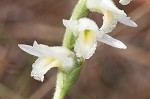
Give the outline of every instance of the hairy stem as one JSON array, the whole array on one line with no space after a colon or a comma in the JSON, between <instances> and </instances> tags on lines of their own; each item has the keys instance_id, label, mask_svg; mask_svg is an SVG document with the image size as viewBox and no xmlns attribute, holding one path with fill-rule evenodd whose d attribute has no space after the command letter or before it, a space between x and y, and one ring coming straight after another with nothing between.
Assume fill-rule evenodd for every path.
<instances>
[{"instance_id":1,"label":"hairy stem","mask_svg":"<svg viewBox=\"0 0 150 99\"><path fill-rule=\"evenodd\" d=\"M67 73L59 69L58 71L57 78L56 88L55 92L54 97L53 99L64 99L64 97L68 92L71 88L76 82L79 76L81 68L81 67L81 66L74 69L69 73Z\"/></svg>"},{"instance_id":2,"label":"hairy stem","mask_svg":"<svg viewBox=\"0 0 150 99\"><path fill-rule=\"evenodd\" d=\"M82 17L84 17L88 15L89 11L86 7L86 1L88 0L79 0L74 9L71 17L70 20L77 20L81 18ZM72 32L68 29L66 29L63 42L63 46L64 46L69 49L71 50L72 49L75 42L75 38Z\"/></svg>"},{"instance_id":3,"label":"hairy stem","mask_svg":"<svg viewBox=\"0 0 150 99\"><path fill-rule=\"evenodd\" d=\"M80 73L82 66L81 66L83 62L83 60L81 57L80 61L77 61L77 59L75 59L74 70L73 68L70 72L66 72L60 69L58 70L57 77L56 88L53 99L64 99L65 96L71 88L76 82L80 74ZM71 17L70 20L78 20L79 18L87 16L87 15L89 12L89 11L86 7L86 1L88 0L79 0L74 9ZM63 46L71 50L72 50L75 42L75 38L76 39L73 34L70 30L66 29L63 42Z\"/></svg>"}]
</instances>

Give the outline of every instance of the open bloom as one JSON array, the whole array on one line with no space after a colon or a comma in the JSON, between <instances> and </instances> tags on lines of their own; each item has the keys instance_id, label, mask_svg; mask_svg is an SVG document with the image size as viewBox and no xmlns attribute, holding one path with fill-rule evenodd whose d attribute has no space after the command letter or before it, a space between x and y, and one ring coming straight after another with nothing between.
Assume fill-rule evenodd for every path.
<instances>
[{"instance_id":1,"label":"open bloom","mask_svg":"<svg viewBox=\"0 0 150 99\"><path fill-rule=\"evenodd\" d=\"M130 3L132 0L120 0L119 3L123 4L121 5L126 5Z\"/></svg>"},{"instance_id":2,"label":"open bloom","mask_svg":"<svg viewBox=\"0 0 150 99\"><path fill-rule=\"evenodd\" d=\"M35 78L34 79L41 81L45 80L44 79L44 74L53 67L59 67L65 69L71 69L73 66L73 58L74 56L73 52L72 52L67 49L63 47L50 47L46 45L41 44L37 44L36 40L33 45L33 46L22 44L17 45L24 51L30 54L38 57L38 58L32 66L33 70L32 68L31 76Z\"/></svg>"},{"instance_id":3,"label":"open bloom","mask_svg":"<svg viewBox=\"0 0 150 99\"><path fill-rule=\"evenodd\" d=\"M103 18L103 24L101 28L99 29L103 32L108 33L112 31L116 26L117 22L119 21L119 22L132 27L137 27L136 23L129 18L131 17L127 17L127 15L124 11L117 8L112 0L87 0L87 4L86 5L89 10L92 11L100 13L104 15ZM126 4L123 2L127 2L129 0L121 0L119 1L123 4Z\"/></svg>"},{"instance_id":4,"label":"open bloom","mask_svg":"<svg viewBox=\"0 0 150 99\"><path fill-rule=\"evenodd\" d=\"M67 28L71 30L77 38L76 43L75 41L74 49L76 53L76 54L78 57L82 57L86 59L88 59L94 54L97 44L97 40L112 46L115 47L125 49L126 47L122 42L111 37L103 32L100 32L98 27L96 23L94 21L87 18L82 18L77 21L78 20L63 20L63 23L66 27Z\"/></svg>"}]
</instances>

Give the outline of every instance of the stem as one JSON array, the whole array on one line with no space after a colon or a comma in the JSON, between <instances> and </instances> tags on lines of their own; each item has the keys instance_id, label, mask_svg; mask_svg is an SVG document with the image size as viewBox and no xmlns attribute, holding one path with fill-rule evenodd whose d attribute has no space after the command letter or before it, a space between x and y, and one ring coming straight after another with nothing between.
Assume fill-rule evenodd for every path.
<instances>
[{"instance_id":1,"label":"stem","mask_svg":"<svg viewBox=\"0 0 150 99\"><path fill-rule=\"evenodd\" d=\"M86 1L88 0L79 0L74 9L71 17L70 20L77 20L81 18L82 17L84 17L88 15L89 11L86 7ZM73 47L75 42L75 38L72 32L68 29L66 29L63 42L63 46L65 46L67 48L71 50Z\"/></svg>"},{"instance_id":2,"label":"stem","mask_svg":"<svg viewBox=\"0 0 150 99\"><path fill-rule=\"evenodd\" d=\"M74 69L69 73L67 73L63 71L60 69L58 70L57 79L56 88L55 93L53 99L64 99L64 97L68 92L71 88L76 82L78 78L82 67L80 67L82 66L78 67Z\"/></svg>"},{"instance_id":3,"label":"stem","mask_svg":"<svg viewBox=\"0 0 150 99\"><path fill-rule=\"evenodd\" d=\"M76 61L78 60L76 59L75 58L74 69L72 69L69 73L64 71L60 69L58 70L57 77L56 88L53 99L64 99L65 96L71 88L76 82L80 74L80 73L82 66L81 66L83 62L83 60L81 57L80 61ZM88 0L79 0L74 9L71 17L70 20L78 20L79 18L84 17L88 15L89 11L86 7L86 1ZM73 34L70 30L66 29L63 42L63 46L71 50L71 48L72 50L75 42L75 38L76 39Z\"/></svg>"}]
</instances>

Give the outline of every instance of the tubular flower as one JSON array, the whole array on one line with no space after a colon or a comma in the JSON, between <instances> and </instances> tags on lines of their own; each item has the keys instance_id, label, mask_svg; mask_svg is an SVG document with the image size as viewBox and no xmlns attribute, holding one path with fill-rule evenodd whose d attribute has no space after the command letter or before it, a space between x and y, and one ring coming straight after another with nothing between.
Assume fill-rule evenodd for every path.
<instances>
[{"instance_id":1,"label":"tubular flower","mask_svg":"<svg viewBox=\"0 0 150 99\"><path fill-rule=\"evenodd\" d=\"M24 51L30 54L38 57L38 58L35 62L34 64L33 62L32 68L33 68L31 72L31 76L35 78L34 79L38 80L43 82L44 78L44 74L53 67L57 67L68 70L72 68L73 66L73 59L74 55L73 52L72 52L67 49L63 47L50 47L46 45L40 44L38 44L35 40L33 46L31 46L23 44L19 44L18 46Z\"/></svg>"},{"instance_id":2,"label":"tubular flower","mask_svg":"<svg viewBox=\"0 0 150 99\"><path fill-rule=\"evenodd\" d=\"M119 3L123 4L121 5L126 5L130 3L132 0L120 0Z\"/></svg>"},{"instance_id":3,"label":"tubular flower","mask_svg":"<svg viewBox=\"0 0 150 99\"><path fill-rule=\"evenodd\" d=\"M98 27L96 23L94 21L87 18L82 18L77 21L78 20L63 20L63 23L66 27L67 28L71 30L74 34L77 39L74 45L74 51L75 51L77 56L79 57L83 57L84 59L88 59L94 54L97 44L97 40L112 46L115 47L119 48L126 49L126 47L122 42L111 37L103 32L100 32Z\"/></svg>"},{"instance_id":4,"label":"tubular flower","mask_svg":"<svg viewBox=\"0 0 150 99\"><path fill-rule=\"evenodd\" d=\"M132 27L137 27L136 23L129 18L131 17L127 17L127 15L124 11L117 8L112 0L87 0L87 5L86 3L87 8L91 11L98 12L104 15L103 18L103 24L101 28L99 29L103 32L108 33L112 31L116 26L117 22L119 21L119 22ZM123 2L127 1L129 0L120 0L120 2L124 4Z\"/></svg>"}]
</instances>

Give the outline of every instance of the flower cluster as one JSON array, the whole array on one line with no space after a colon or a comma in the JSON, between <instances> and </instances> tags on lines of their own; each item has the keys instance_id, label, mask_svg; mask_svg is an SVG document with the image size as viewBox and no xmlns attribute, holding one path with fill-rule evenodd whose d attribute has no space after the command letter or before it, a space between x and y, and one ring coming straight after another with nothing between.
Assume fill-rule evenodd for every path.
<instances>
[{"instance_id":1,"label":"flower cluster","mask_svg":"<svg viewBox=\"0 0 150 99\"><path fill-rule=\"evenodd\" d=\"M79 57L83 57L85 59L89 59L94 53L97 45L97 41L99 41L105 43L109 45L117 48L126 49L127 47L120 41L115 39L108 35L106 34L112 31L116 26L117 22L119 22L132 27L137 27L136 23L129 18L131 17L127 17L126 13L124 11L117 8L112 0L87 0L87 1L86 5L89 10L93 12L97 12L103 14L103 24L100 29L93 20L86 18L82 18L78 20L63 20L63 24L64 24L66 28L70 29L73 33L74 35L77 39L74 46L74 51L75 51L77 56ZM132 0L120 0L120 3L126 5L124 4L130 3L128 2Z\"/></svg>"},{"instance_id":2,"label":"flower cluster","mask_svg":"<svg viewBox=\"0 0 150 99\"><path fill-rule=\"evenodd\" d=\"M63 69L67 71L72 69L74 65L74 57L75 57L74 53L75 51L77 57L82 57L85 59L89 59L94 53L96 49L97 43L97 41L99 41L114 47L122 49L126 49L127 47L120 41L116 39L115 39L108 35L116 26L118 21L119 22L128 26L135 27L137 27L136 23L129 18L131 17L127 17L127 14L122 10L118 9L112 0L87 0L86 5L87 8L92 12L97 12L103 15L103 25L99 28L96 23L92 20L87 18L81 18L78 20L71 20L73 19L67 20L63 20L63 25L67 28L73 33L75 38L76 38L74 46L74 51L70 51L70 50L66 48L61 46L57 47L50 47L46 45L41 44L37 44L36 40L32 46L21 44L19 44L19 47L24 51L30 54L38 57L38 58L32 66L33 68L31 75L32 76L37 80L43 81L44 79L44 74L53 67L57 67ZM118 1L123 5L129 4L131 0L122 0Z\"/></svg>"}]
</instances>

